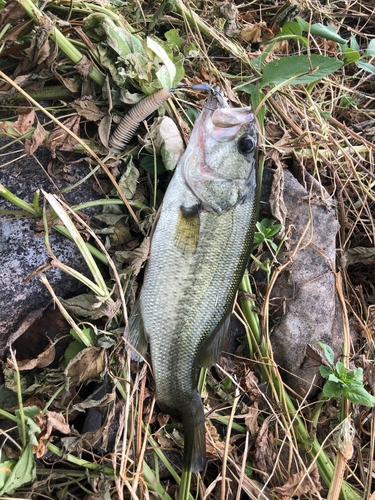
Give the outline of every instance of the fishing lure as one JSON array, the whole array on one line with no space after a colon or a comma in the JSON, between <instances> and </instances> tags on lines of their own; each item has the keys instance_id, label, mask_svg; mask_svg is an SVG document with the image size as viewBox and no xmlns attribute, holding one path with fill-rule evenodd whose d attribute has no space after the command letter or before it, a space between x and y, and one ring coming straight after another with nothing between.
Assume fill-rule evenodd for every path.
<instances>
[{"instance_id":1,"label":"fishing lure","mask_svg":"<svg viewBox=\"0 0 375 500\"><path fill-rule=\"evenodd\" d=\"M152 113L158 109L164 102L170 98L176 89L188 89L200 91L205 91L209 92L214 90L209 84L198 84L190 87L186 85L181 85L168 89L169 88L164 88L144 98L132 108L124 117L110 138L109 143L109 151L113 154L118 154L122 152L129 143L140 124L144 120ZM215 90L214 95L218 93Z\"/></svg>"}]
</instances>

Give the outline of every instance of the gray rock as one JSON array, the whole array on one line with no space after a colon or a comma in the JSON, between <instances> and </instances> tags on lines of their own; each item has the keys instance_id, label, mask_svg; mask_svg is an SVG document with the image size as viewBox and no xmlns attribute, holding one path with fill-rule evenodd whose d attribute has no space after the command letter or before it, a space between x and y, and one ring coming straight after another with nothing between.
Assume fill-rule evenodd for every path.
<instances>
[{"instance_id":1,"label":"gray rock","mask_svg":"<svg viewBox=\"0 0 375 500\"><path fill-rule=\"evenodd\" d=\"M43 237L35 237L35 220L31 218L20 218L9 215L0 215L0 323L0 353L3 353L9 339L15 340L22 332L17 330L28 315L47 306L51 299L50 293L36 276L24 285L23 280L39 267L45 264L48 256ZM0 168L0 183L20 198L31 203L36 189L41 189L53 194L56 189L40 166L32 157L28 156L12 161L22 155L21 152L10 154L22 148L19 142L1 151L8 154L2 157L2 163L13 162ZM53 230L50 233L50 246L59 260L84 274L89 275L88 269L79 251L73 242ZM47 271L46 275L52 287L57 295L63 295L76 289L81 285L79 281L57 269ZM92 188L93 181L89 180L64 196L68 203L77 204L99 198L99 196ZM45 170L50 160L50 154L40 147L36 154ZM18 210L15 206L0 197L0 210ZM81 177L88 173L87 163L82 162L72 167L78 169ZM59 189L69 186L67 182L54 179ZM6 145L6 140L0 139L0 146ZM98 209L90 209L87 213L97 213Z\"/></svg>"},{"instance_id":2,"label":"gray rock","mask_svg":"<svg viewBox=\"0 0 375 500\"><path fill-rule=\"evenodd\" d=\"M309 192L311 179L307 173L306 190L288 170L284 170L284 199L287 210L286 228L290 228L290 238L277 257L280 264L289 263L279 276L272 291L273 302L281 301L285 303L284 313L271 331L271 342L275 361L280 365L283 378L290 387L300 395L309 392L310 397L316 392L322 381L319 372L320 361L319 354L313 350L320 351L318 341L332 346L337 356L341 353L342 337L342 322L340 305L335 296L335 286L336 234L340 226L329 204L324 202L318 195L317 186L313 184L312 195L309 206ZM269 197L273 173L271 169L266 169L262 196L263 204ZM293 253L310 219L310 206L312 215L312 223L308 228L298 251ZM325 193L326 200L330 197Z\"/></svg>"}]
</instances>

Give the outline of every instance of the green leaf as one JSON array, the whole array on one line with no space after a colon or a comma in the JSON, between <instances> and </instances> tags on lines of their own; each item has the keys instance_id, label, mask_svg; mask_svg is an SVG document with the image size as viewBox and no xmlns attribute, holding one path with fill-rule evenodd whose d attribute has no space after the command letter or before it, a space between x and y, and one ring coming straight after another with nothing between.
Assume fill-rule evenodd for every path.
<instances>
[{"instance_id":1,"label":"green leaf","mask_svg":"<svg viewBox=\"0 0 375 500\"><path fill-rule=\"evenodd\" d=\"M344 61L344 65L345 65L358 61L360 58L360 54L355 50L351 48L347 48L345 54Z\"/></svg>"},{"instance_id":2,"label":"green leaf","mask_svg":"<svg viewBox=\"0 0 375 500\"><path fill-rule=\"evenodd\" d=\"M334 352L331 347L326 344L319 342L319 346L323 349L325 357L332 366L334 363Z\"/></svg>"},{"instance_id":3,"label":"green leaf","mask_svg":"<svg viewBox=\"0 0 375 500\"><path fill-rule=\"evenodd\" d=\"M296 18L297 22L300 27L302 31L308 32L309 30L309 23L302 19L303 18L297 17Z\"/></svg>"},{"instance_id":4,"label":"green leaf","mask_svg":"<svg viewBox=\"0 0 375 500\"><path fill-rule=\"evenodd\" d=\"M323 394L324 394L329 397L339 397L343 393L343 389L337 384L334 382L328 381L324 384L323 389Z\"/></svg>"},{"instance_id":5,"label":"green leaf","mask_svg":"<svg viewBox=\"0 0 375 500\"><path fill-rule=\"evenodd\" d=\"M181 49L181 45L184 43L184 39L179 37L179 30L177 29L172 29L168 31L164 34L164 35L167 41L174 44L179 49Z\"/></svg>"},{"instance_id":6,"label":"green leaf","mask_svg":"<svg viewBox=\"0 0 375 500\"><path fill-rule=\"evenodd\" d=\"M364 56L375 57L375 39L372 39L370 43L365 51L365 52Z\"/></svg>"},{"instance_id":7,"label":"green leaf","mask_svg":"<svg viewBox=\"0 0 375 500\"><path fill-rule=\"evenodd\" d=\"M352 33L350 40L350 47L355 51L359 52L360 48L359 44L358 44L354 35Z\"/></svg>"},{"instance_id":8,"label":"green leaf","mask_svg":"<svg viewBox=\"0 0 375 500\"><path fill-rule=\"evenodd\" d=\"M310 33L316 36L320 36L328 40L331 40L341 45L346 43L346 40L341 37L337 34L335 29L333 27L325 26L320 23L316 23L316 24L311 25Z\"/></svg>"},{"instance_id":9,"label":"green leaf","mask_svg":"<svg viewBox=\"0 0 375 500\"><path fill-rule=\"evenodd\" d=\"M360 60L356 62L357 67L358 67L361 69L363 69L368 72L371 73L375 74L375 67L371 64Z\"/></svg>"},{"instance_id":10,"label":"green leaf","mask_svg":"<svg viewBox=\"0 0 375 500\"><path fill-rule=\"evenodd\" d=\"M323 365L322 364L319 368L320 373L322 377L328 379L329 376L331 375L332 371L330 367Z\"/></svg>"},{"instance_id":11,"label":"green leaf","mask_svg":"<svg viewBox=\"0 0 375 500\"><path fill-rule=\"evenodd\" d=\"M22 455L18 461L12 469L9 466L9 462L6 462L11 471L11 475L6 478L1 477L1 479L5 479L3 484L0 490L0 496L7 494L11 494L18 488L27 483L30 483L34 481L36 474L36 465L33 456L33 449L32 444L28 444L24 450L23 449ZM39 426L38 428L40 433Z\"/></svg>"},{"instance_id":12,"label":"green leaf","mask_svg":"<svg viewBox=\"0 0 375 500\"><path fill-rule=\"evenodd\" d=\"M359 404L364 405L370 407L375 407L375 398L366 391L363 386L355 386L344 390L343 392L346 398L350 401L355 404Z\"/></svg>"},{"instance_id":13,"label":"green leaf","mask_svg":"<svg viewBox=\"0 0 375 500\"><path fill-rule=\"evenodd\" d=\"M335 373L338 374L339 378L343 378L342 377L347 374L347 370L345 366L342 362L338 361L335 366Z\"/></svg>"},{"instance_id":14,"label":"green leaf","mask_svg":"<svg viewBox=\"0 0 375 500\"><path fill-rule=\"evenodd\" d=\"M263 70L263 77L260 83L260 87L272 85L280 85L284 83L294 76L296 77L295 80L289 81L287 85L292 85L311 83L324 78L338 69L343 65L343 62L336 59L314 54L310 56L313 69L319 68L315 72L298 77L299 75L310 71L310 62L307 55L290 56L277 60L272 61L265 66ZM243 86L240 90L244 90Z\"/></svg>"},{"instance_id":15,"label":"green leaf","mask_svg":"<svg viewBox=\"0 0 375 500\"><path fill-rule=\"evenodd\" d=\"M232 382L230 378L228 377L222 382L222 386L226 389L230 389L232 384Z\"/></svg>"},{"instance_id":16,"label":"green leaf","mask_svg":"<svg viewBox=\"0 0 375 500\"><path fill-rule=\"evenodd\" d=\"M71 342L65 351L64 355L64 359L59 363L62 368L66 368L69 362L82 350L86 348L85 344L84 344L79 340L74 340L76 341Z\"/></svg>"},{"instance_id":17,"label":"green leaf","mask_svg":"<svg viewBox=\"0 0 375 500\"><path fill-rule=\"evenodd\" d=\"M294 34L298 36L302 36L303 31L298 23L299 22L297 22L291 21L284 23L282 27L281 34L286 35L290 34Z\"/></svg>"},{"instance_id":18,"label":"green leaf","mask_svg":"<svg viewBox=\"0 0 375 500\"><path fill-rule=\"evenodd\" d=\"M189 117L190 121L189 121L184 114L182 117L182 118L189 126L192 131L193 126L192 128L191 122L194 126L194 124L196 120L199 116L199 112L194 108L190 108L186 111L186 115Z\"/></svg>"},{"instance_id":19,"label":"green leaf","mask_svg":"<svg viewBox=\"0 0 375 500\"><path fill-rule=\"evenodd\" d=\"M154 156L152 155L146 155L148 156L144 156L140 163L141 167L147 172L153 174L154 174ZM156 156L157 166L157 172L158 174L164 171L165 167L163 162L160 156Z\"/></svg>"},{"instance_id":20,"label":"green leaf","mask_svg":"<svg viewBox=\"0 0 375 500\"><path fill-rule=\"evenodd\" d=\"M358 368L355 370L349 371L347 375L348 379L351 379L351 383L357 383L362 385L363 383L363 370L362 368Z\"/></svg>"},{"instance_id":21,"label":"green leaf","mask_svg":"<svg viewBox=\"0 0 375 500\"><path fill-rule=\"evenodd\" d=\"M251 98L252 108L253 106L254 112L258 107L258 106L264 97L264 95L257 87L252 84L248 84L238 89L238 91L242 91L246 93L250 94ZM266 109L266 105L264 104L260 110L258 114L258 120L261 126L262 129L263 127L264 120Z\"/></svg>"},{"instance_id":22,"label":"green leaf","mask_svg":"<svg viewBox=\"0 0 375 500\"><path fill-rule=\"evenodd\" d=\"M328 40L334 41L340 44L344 44L347 42L343 38L338 35L333 27L325 26L320 23L317 23L310 26L310 33L316 36L320 36ZM309 23L298 16L296 19L301 30L305 32L309 32Z\"/></svg>"},{"instance_id":23,"label":"green leaf","mask_svg":"<svg viewBox=\"0 0 375 500\"><path fill-rule=\"evenodd\" d=\"M147 37L147 45L162 61L167 69L169 76L169 83L165 87L171 87L175 78L176 74L176 68L174 64L168 56L166 52L163 47L149 37Z\"/></svg>"},{"instance_id":24,"label":"green leaf","mask_svg":"<svg viewBox=\"0 0 375 500\"><path fill-rule=\"evenodd\" d=\"M338 385L339 386L341 386L343 383L342 379L338 377L332 373L331 373L328 378L329 381L334 383Z\"/></svg>"}]
</instances>

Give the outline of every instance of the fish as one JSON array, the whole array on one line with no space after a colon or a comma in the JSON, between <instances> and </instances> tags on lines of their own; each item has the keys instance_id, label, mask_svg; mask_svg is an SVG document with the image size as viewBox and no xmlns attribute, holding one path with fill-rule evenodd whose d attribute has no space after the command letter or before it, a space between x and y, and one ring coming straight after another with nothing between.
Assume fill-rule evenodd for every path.
<instances>
[{"instance_id":1,"label":"fish","mask_svg":"<svg viewBox=\"0 0 375 500\"><path fill-rule=\"evenodd\" d=\"M237 290L250 257L257 215L259 179L257 166L258 138L255 118L251 107L230 108L216 91L211 93L193 128L190 140L168 187L154 224L149 255L142 288L125 332L132 359L141 362L150 346L152 368L156 386L156 400L161 411L182 421L184 432L184 450L183 469L195 472L202 471L206 460L204 407L197 386L200 367L208 368L217 362L224 345Z\"/></svg>"}]
</instances>

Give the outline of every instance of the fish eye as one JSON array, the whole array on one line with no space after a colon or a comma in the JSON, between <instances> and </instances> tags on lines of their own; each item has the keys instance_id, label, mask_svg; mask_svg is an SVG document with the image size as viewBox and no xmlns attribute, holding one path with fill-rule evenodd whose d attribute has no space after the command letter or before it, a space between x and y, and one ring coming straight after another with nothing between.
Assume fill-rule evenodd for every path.
<instances>
[{"instance_id":1,"label":"fish eye","mask_svg":"<svg viewBox=\"0 0 375 500\"><path fill-rule=\"evenodd\" d=\"M240 138L238 142L238 149L241 154L248 154L252 152L254 150L255 146L255 139L249 135L245 135Z\"/></svg>"}]
</instances>

